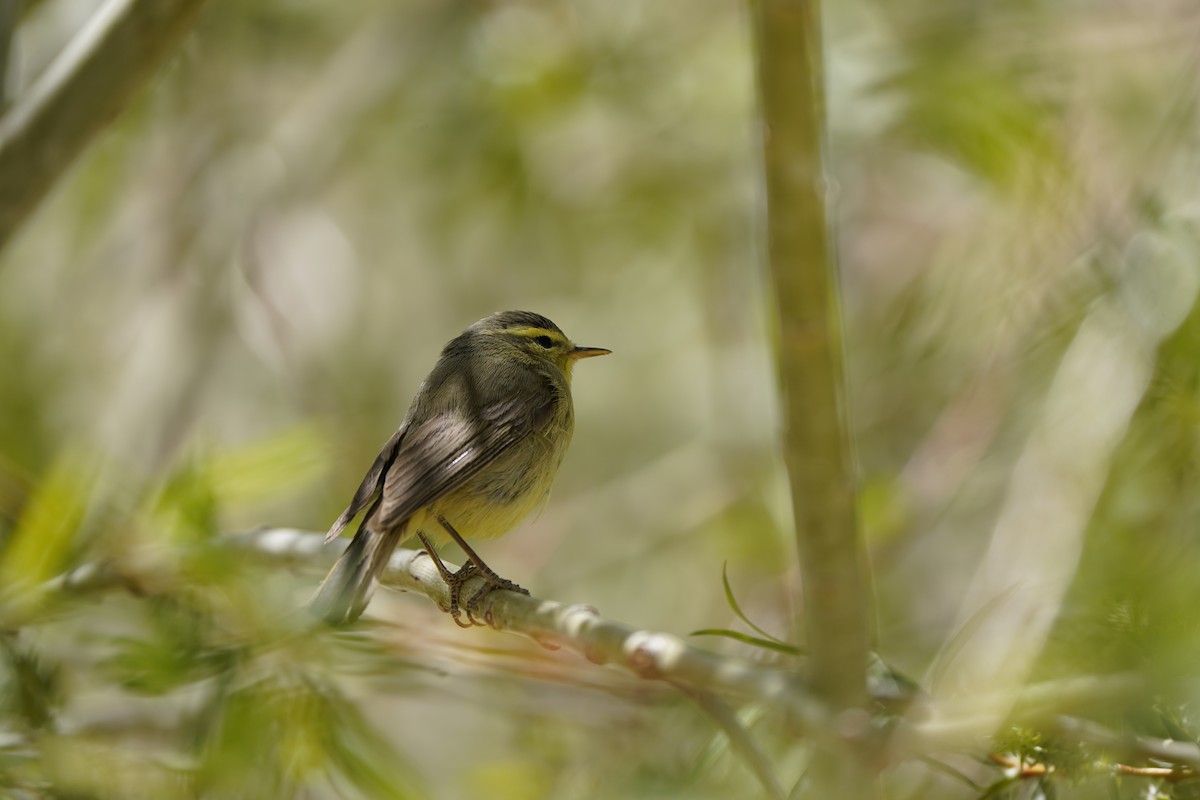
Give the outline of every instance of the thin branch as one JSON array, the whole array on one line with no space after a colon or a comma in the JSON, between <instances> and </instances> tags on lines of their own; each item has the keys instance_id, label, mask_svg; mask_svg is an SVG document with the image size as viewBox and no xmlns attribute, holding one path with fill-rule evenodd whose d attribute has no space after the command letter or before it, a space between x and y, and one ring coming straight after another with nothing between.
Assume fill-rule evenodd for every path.
<instances>
[{"instance_id":1,"label":"thin branch","mask_svg":"<svg viewBox=\"0 0 1200 800\"><path fill-rule=\"evenodd\" d=\"M764 753L748 730L730 707L717 697L709 692L680 687L704 712L710 716L725 733L734 752L739 755L759 780L768 796L779 800L783 800L788 796L775 774L775 770L768 756Z\"/></svg>"},{"instance_id":2,"label":"thin branch","mask_svg":"<svg viewBox=\"0 0 1200 800\"><path fill-rule=\"evenodd\" d=\"M914 704L911 719L919 719L918 723L903 729L919 736L918 751L954 746L959 743L983 741L996 730L990 710L1001 703L1013 711L1008 722L1037 727L1042 726L1059 715L1086 711L1100 703L1110 702L1117 698L1143 696L1147 690L1145 678L1135 673L1127 672L1107 675L1083 676L1045 681L1002 692L977 692L974 696L951 699L937 699L926 697ZM907 745L903 737L895 736L891 743L893 750Z\"/></svg>"},{"instance_id":3,"label":"thin branch","mask_svg":"<svg viewBox=\"0 0 1200 800\"><path fill-rule=\"evenodd\" d=\"M1138 766L1122 763L1111 763L1104 761L1096 761L1088 767L1099 773L1166 781L1173 783L1194 780L1197 776L1195 769L1189 766L1180 766L1177 761L1172 767ZM992 752L988 757L990 761L1006 770L1008 777L1015 780L1038 779L1057 774L1060 770L1056 765L1040 761L1025 760L1013 755ZM1084 742L1095 744L1085 738Z\"/></svg>"},{"instance_id":4,"label":"thin branch","mask_svg":"<svg viewBox=\"0 0 1200 800\"><path fill-rule=\"evenodd\" d=\"M1127 756L1157 760L1176 765L1187 767L1194 771L1200 770L1200 747L1196 743L1124 734L1112 730L1090 720L1067 716L1059 716L1050 723L1050 732L1062 737L1084 742L1106 751Z\"/></svg>"},{"instance_id":5,"label":"thin branch","mask_svg":"<svg viewBox=\"0 0 1200 800\"><path fill-rule=\"evenodd\" d=\"M1164 780L1171 783L1194 780L1197 776L1193 769L1182 769L1163 767L1136 767L1123 764L1115 764L1112 768L1115 773L1126 776L1147 778L1155 780Z\"/></svg>"},{"instance_id":6,"label":"thin branch","mask_svg":"<svg viewBox=\"0 0 1200 800\"><path fill-rule=\"evenodd\" d=\"M108 0L97 10L71 42L24 95L0 119L0 245L1 249L95 135L114 119L189 29L206 0Z\"/></svg>"},{"instance_id":7,"label":"thin branch","mask_svg":"<svg viewBox=\"0 0 1200 800\"><path fill-rule=\"evenodd\" d=\"M882 760L893 764L929 753L949 751L961 752L988 747L995 729L990 710L1001 701L1013 710L1009 723L1067 735L1060 728L1064 720L1075 720L1082 726L1085 721L1064 715L1076 710L1085 710L1121 697L1140 696L1146 693L1145 679L1133 673L1052 680L1025 686L998 699L982 692L972 699L940 700L926 696L914 703L907 720L894 728ZM1103 726L1093 728L1095 738L1075 737L1109 750L1115 739L1102 737ZM1177 763L1190 764L1189 759L1183 758ZM1200 747L1191 749L1200 757ZM1185 757L1188 751L1180 750Z\"/></svg>"}]
</instances>

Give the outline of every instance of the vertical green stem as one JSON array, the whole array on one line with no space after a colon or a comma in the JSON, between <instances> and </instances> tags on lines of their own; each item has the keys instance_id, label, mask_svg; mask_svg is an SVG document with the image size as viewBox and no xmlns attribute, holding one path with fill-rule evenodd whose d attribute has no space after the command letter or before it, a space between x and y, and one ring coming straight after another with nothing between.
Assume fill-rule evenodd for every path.
<instances>
[{"instance_id":1,"label":"vertical green stem","mask_svg":"<svg viewBox=\"0 0 1200 800\"><path fill-rule=\"evenodd\" d=\"M824 107L819 4L816 0L759 0L754 4L758 49L758 79L762 119L761 129L767 206L767 252L780 329L779 368L782 386L785 447L803 585L803 622L813 687L837 708L857 708L866 702L865 672L870 641L870 592L855 508L854 470L843 402L843 367L835 267L826 218L824 168Z\"/></svg>"}]
</instances>

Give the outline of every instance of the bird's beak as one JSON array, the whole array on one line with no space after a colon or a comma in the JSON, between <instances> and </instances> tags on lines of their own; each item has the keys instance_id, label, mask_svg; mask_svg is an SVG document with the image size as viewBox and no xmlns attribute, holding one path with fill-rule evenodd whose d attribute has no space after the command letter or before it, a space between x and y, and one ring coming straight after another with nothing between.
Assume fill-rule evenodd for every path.
<instances>
[{"instance_id":1,"label":"bird's beak","mask_svg":"<svg viewBox=\"0 0 1200 800\"><path fill-rule=\"evenodd\" d=\"M610 354L610 350L602 348L575 346L568 354L569 358L574 360Z\"/></svg>"}]
</instances>

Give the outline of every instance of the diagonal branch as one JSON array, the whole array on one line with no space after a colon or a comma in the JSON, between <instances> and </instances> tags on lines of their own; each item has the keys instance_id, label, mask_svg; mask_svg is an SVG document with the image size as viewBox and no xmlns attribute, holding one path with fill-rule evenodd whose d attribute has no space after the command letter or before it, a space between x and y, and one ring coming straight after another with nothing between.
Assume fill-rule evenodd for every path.
<instances>
[{"instance_id":1,"label":"diagonal branch","mask_svg":"<svg viewBox=\"0 0 1200 800\"><path fill-rule=\"evenodd\" d=\"M663 680L684 687L753 699L786 711L800 726L819 737L832 734L832 719L824 703L808 692L789 670L773 668L735 657L716 654L695 648L673 634L643 630L601 617L594 608L582 605L567 605L506 591L495 591L482 600L477 616L488 619L494 628L522 634L548 646L569 648L595 663L616 665L647 679ZM349 540L343 538L324 546L322 533L292 529L274 528L227 536L222 542L275 563L308 566L335 558ZM423 551L397 549L380 579L380 584L395 589L420 592L444 608L449 604L449 590L433 563ZM41 586L43 593L93 594L126 587L145 590L138 579L111 562L88 563ZM479 577L463 584L463 596L470 597L484 582Z\"/></svg>"},{"instance_id":2,"label":"diagonal branch","mask_svg":"<svg viewBox=\"0 0 1200 800\"><path fill-rule=\"evenodd\" d=\"M692 647L673 634L643 630L601 617L592 606L568 605L507 591L496 591L484 598L478 615L487 619L494 628L522 634L547 645L567 647L597 664L611 664L625 668L643 678L669 681L681 685L721 691L782 706L805 728L819 732L830 728L830 718L824 704L814 697L785 670L769 668L745 660L715 654ZM449 605L449 591L433 563L422 551L396 550L380 582L391 588L423 592L443 608ZM469 596L484 583L480 577L463 585L463 596ZM309 537L311 533L276 530L269 533L281 537L289 533Z\"/></svg>"},{"instance_id":3,"label":"diagonal branch","mask_svg":"<svg viewBox=\"0 0 1200 800\"><path fill-rule=\"evenodd\" d=\"M119 113L189 29L205 0L107 0L93 15L78 34L24 95L16 100L0 120L0 249L4 246L87 144Z\"/></svg>"},{"instance_id":4,"label":"diagonal branch","mask_svg":"<svg viewBox=\"0 0 1200 800\"><path fill-rule=\"evenodd\" d=\"M987 696L953 703L918 697L911 715L878 732L879 738L865 739L844 728L842 719L790 671L700 650L671 634L642 630L604 618L588 606L562 604L500 590L484 600L481 614L490 614L494 627L530 637L549 646L564 646L597 663L610 663L644 678L667 681L697 700L708 712L718 717L733 713L714 701L719 696L750 699L766 708L781 709L818 741L855 741L872 751L876 765L893 764L925 754L987 748L990 739L979 722L977 705L987 710L994 704ZM1200 748L1195 744L1124 735L1069 714L1117 697L1145 694L1144 680L1133 673L1065 679L1030 685L1009 697L1013 724L1030 724L1116 753L1131 754L1192 768L1200 768ZM343 538L324 547L322 532L269 528L222 538L219 543L275 565L312 569L332 561L349 541ZM40 586L40 594L95 595L128 587L140 593L155 588L110 560L85 564ZM386 587L422 593L444 607L449 601L449 591L429 558L421 551L397 550L380 580ZM753 742L743 739L735 717L720 721L735 747L772 795L777 782ZM463 591L469 596L478 586L469 581ZM165 580L157 571L154 580Z\"/></svg>"},{"instance_id":5,"label":"diagonal branch","mask_svg":"<svg viewBox=\"0 0 1200 800\"><path fill-rule=\"evenodd\" d=\"M708 692L680 687L725 733L734 752L738 754L759 780L767 796L775 800L785 800L787 795L775 774L775 769L766 753L760 748L751 733L738 717L733 709L716 696Z\"/></svg>"}]
</instances>

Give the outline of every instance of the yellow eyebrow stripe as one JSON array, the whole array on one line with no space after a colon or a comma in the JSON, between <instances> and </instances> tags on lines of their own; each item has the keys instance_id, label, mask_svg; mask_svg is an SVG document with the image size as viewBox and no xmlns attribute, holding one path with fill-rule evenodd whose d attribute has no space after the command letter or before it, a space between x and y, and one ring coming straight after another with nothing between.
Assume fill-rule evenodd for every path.
<instances>
[{"instance_id":1,"label":"yellow eyebrow stripe","mask_svg":"<svg viewBox=\"0 0 1200 800\"><path fill-rule=\"evenodd\" d=\"M517 327L511 327L497 332L530 338L534 338L540 336L546 336L557 342L567 342L566 336L556 331L532 326L519 326Z\"/></svg>"}]
</instances>

